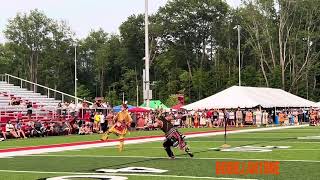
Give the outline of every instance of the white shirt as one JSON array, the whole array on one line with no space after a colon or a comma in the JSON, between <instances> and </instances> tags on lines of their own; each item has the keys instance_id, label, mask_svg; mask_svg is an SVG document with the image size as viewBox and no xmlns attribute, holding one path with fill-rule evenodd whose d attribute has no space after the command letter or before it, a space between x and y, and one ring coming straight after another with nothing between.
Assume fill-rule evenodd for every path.
<instances>
[{"instance_id":1,"label":"white shirt","mask_svg":"<svg viewBox=\"0 0 320 180\"><path fill-rule=\"evenodd\" d=\"M79 112L79 110L83 108L82 104L80 103L78 103L75 110L77 111L75 112Z\"/></svg>"},{"instance_id":2,"label":"white shirt","mask_svg":"<svg viewBox=\"0 0 320 180\"><path fill-rule=\"evenodd\" d=\"M100 123L105 123L105 117L102 113L100 116Z\"/></svg>"},{"instance_id":3,"label":"white shirt","mask_svg":"<svg viewBox=\"0 0 320 180\"><path fill-rule=\"evenodd\" d=\"M76 105L73 103L71 103L68 107L69 111L71 112L75 112Z\"/></svg>"},{"instance_id":4,"label":"white shirt","mask_svg":"<svg viewBox=\"0 0 320 180\"><path fill-rule=\"evenodd\" d=\"M256 120L261 120L262 116L262 112L261 111L257 111L255 112L256 118Z\"/></svg>"},{"instance_id":5,"label":"white shirt","mask_svg":"<svg viewBox=\"0 0 320 180\"><path fill-rule=\"evenodd\" d=\"M229 119L234 120L232 119L236 119L235 118L234 112L229 112Z\"/></svg>"},{"instance_id":6,"label":"white shirt","mask_svg":"<svg viewBox=\"0 0 320 180\"><path fill-rule=\"evenodd\" d=\"M104 108L108 108L108 105L106 103L102 103L102 107Z\"/></svg>"},{"instance_id":7,"label":"white shirt","mask_svg":"<svg viewBox=\"0 0 320 180\"><path fill-rule=\"evenodd\" d=\"M223 112L219 112L219 119L224 119L224 113Z\"/></svg>"},{"instance_id":8,"label":"white shirt","mask_svg":"<svg viewBox=\"0 0 320 180\"><path fill-rule=\"evenodd\" d=\"M14 126L11 124L6 124L6 131L9 132L14 129Z\"/></svg>"}]
</instances>

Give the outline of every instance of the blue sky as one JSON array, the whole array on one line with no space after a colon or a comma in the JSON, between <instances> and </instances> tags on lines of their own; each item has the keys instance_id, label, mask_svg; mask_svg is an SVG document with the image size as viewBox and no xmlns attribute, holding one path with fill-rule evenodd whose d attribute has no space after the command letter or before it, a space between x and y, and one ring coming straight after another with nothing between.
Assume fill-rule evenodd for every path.
<instances>
[{"instance_id":1,"label":"blue sky","mask_svg":"<svg viewBox=\"0 0 320 180\"><path fill-rule=\"evenodd\" d=\"M70 25L72 30L76 33L77 38L85 37L90 31L92 29L97 29L100 27L109 33L118 33L118 28L122 22L124 22L128 16L144 12L144 0L6 0L1 2L0 11L0 42L5 42L3 31L9 19L13 17L19 12L27 12L33 9L37 8L45 13L47 16L55 19L64 20ZM159 7L163 6L168 0L149 0L149 13L155 13ZM240 4L240 0L226 0L231 6L235 7Z\"/></svg>"}]
</instances>

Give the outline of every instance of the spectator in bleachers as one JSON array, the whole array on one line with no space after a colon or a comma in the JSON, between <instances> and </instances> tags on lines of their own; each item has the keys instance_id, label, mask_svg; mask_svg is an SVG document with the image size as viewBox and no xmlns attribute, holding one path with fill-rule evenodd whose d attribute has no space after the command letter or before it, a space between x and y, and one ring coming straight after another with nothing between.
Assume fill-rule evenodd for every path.
<instances>
[{"instance_id":1,"label":"spectator in bleachers","mask_svg":"<svg viewBox=\"0 0 320 180\"><path fill-rule=\"evenodd\" d=\"M46 131L46 129L43 124L40 120L39 120L35 122L34 125L34 129L33 133L35 133L32 135L39 136L44 136Z\"/></svg>"},{"instance_id":2,"label":"spectator in bleachers","mask_svg":"<svg viewBox=\"0 0 320 180\"><path fill-rule=\"evenodd\" d=\"M82 124L79 129L79 130L78 134L81 135L85 135L86 133L86 129L85 131L86 125L84 124Z\"/></svg>"},{"instance_id":3,"label":"spectator in bleachers","mask_svg":"<svg viewBox=\"0 0 320 180\"><path fill-rule=\"evenodd\" d=\"M109 103L104 101L102 101L102 107L107 109L110 108Z\"/></svg>"},{"instance_id":4,"label":"spectator in bleachers","mask_svg":"<svg viewBox=\"0 0 320 180\"><path fill-rule=\"evenodd\" d=\"M54 135L54 125L55 123L51 121L50 122L46 127L46 134L47 136L52 135Z\"/></svg>"},{"instance_id":5,"label":"spectator in bleachers","mask_svg":"<svg viewBox=\"0 0 320 180\"><path fill-rule=\"evenodd\" d=\"M11 125L11 121L8 121L6 125L6 133L9 135L11 135L16 138L20 138L19 137L16 131L15 130L14 126L13 125L12 123Z\"/></svg>"},{"instance_id":6,"label":"spectator in bleachers","mask_svg":"<svg viewBox=\"0 0 320 180\"><path fill-rule=\"evenodd\" d=\"M96 112L92 111L90 113L90 126L93 126L94 121L94 117L95 113Z\"/></svg>"},{"instance_id":7,"label":"spectator in bleachers","mask_svg":"<svg viewBox=\"0 0 320 180\"><path fill-rule=\"evenodd\" d=\"M22 120L22 116L23 116L21 111L20 110L17 114L17 120L20 121Z\"/></svg>"},{"instance_id":8,"label":"spectator in bleachers","mask_svg":"<svg viewBox=\"0 0 320 180\"><path fill-rule=\"evenodd\" d=\"M79 130L79 134L82 135L92 134L94 132L91 131L90 124L83 124Z\"/></svg>"},{"instance_id":9,"label":"spectator in bleachers","mask_svg":"<svg viewBox=\"0 0 320 180\"><path fill-rule=\"evenodd\" d=\"M100 130L100 113L99 112L95 112L94 119L93 132L99 132Z\"/></svg>"},{"instance_id":10,"label":"spectator in bleachers","mask_svg":"<svg viewBox=\"0 0 320 180\"><path fill-rule=\"evenodd\" d=\"M75 115L76 106L72 100L71 102L68 106L68 111L69 111L71 116L74 117Z\"/></svg>"},{"instance_id":11,"label":"spectator in bleachers","mask_svg":"<svg viewBox=\"0 0 320 180\"><path fill-rule=\"evenodd\" d=\"M57 112L57 113L60 117L62 113L62 104L60 103L58 103Z\"/></svg>"},{"instance_id":12,"label":"spectator in bleachers","mask_svg":"<svg viewBox=\"0 0 320 180\"><path fill-rule=\"evenodd\" d=\"M19 99L19 106L21 106L25 107L26 105L25 100Z\"/></svg>"},{"instance_id":13,"label":"spectator in bleachers","mask_svg":"<svg viewBox=\"0 0 320 180\"><path fill-rule=\"evenodd\" d=\"M63 122L62 126L62 130L63 134L68 135L70 135L72 130L72 128L70 124L69 125L68 121L64 121L66 122Z\"/></svg>"},{"instance_id":14,"label":"spectator in bleachers","mask_svg":"<svg viewBox=\"0 0 320 180\"><path fill-rule=\"evenodd\" d=\"M25 134L29 135L27 136L30 137L33 135L34 127L34 122L32 121L28 121L25 127Z\"/></svg>"},{"instance_id":15,"label":"spectator in bleachers","mask_svg":"<svg viewBox=\"0 0 320 180\"><path fill-rule=\"evenodd\" d=\"M80 115L79 113L84 111L83 110L82 102L78 102L78 104L76 104L75 111L75 116L78 117L80 116L83 117L83 114Z\"/></svg>"},{"instance_id":16,"label":"spectator in bleachers","mask_svg":"<svg viewBox=\"0 0 320 180\"><path fill-rule=\"evenodd\" d=\"M20 105L20 99L15 97L12 97L10 103L9 101L9 105L15 106L16 105Z\"/></svg>"},{"instance_id":17,"label":"spectator in bleachers","mask_svg":"<svg viewBox=\"0 0 320 180\"><path fill-rule=\"evenodd\" d=\"M107 125L105 121L105 116L101 111L100 114L100 133L102 133L106 132L107 128Z\"/></svg>"},{"instance_id":18,"label":"spectator in bleachers","mask_svg":"<svg viewBox=\"0 0 320 180\"><path fill-rule=\"evenodd\" d=\"M66 102L62 104L62 112L63 118L65 118L67 114L68 105L70 105Z\"/></svg>"},{"instance_id":19,"label":"spectator in bleachers","mask_svg":"<svg viewBox=\"0 0 320 180\"><path fill-rule=\"evenodd\" d=\"M52 134L55 135L60 135L60 130L59 123L58 122L54 122L52 125Z\"/></svg>"},{"instance_id":20,"label":"spectator in bleachers","mask_svg":"<svg viewBox=\"0 0 320 180\"><path fill-rule=\"evenodd\" d=\"M90 122L90 115L91 117L90 111L88 111L84 114L84 118L83 118L85 122Z\"/></svg>"},{"instance_id":21,"label":"spectator in bleachers","mask_svg":"<svg viewBox=\"0 0 320 180\"><path fill-rule=\"evenodd\" d=\"M73 123L72 126L72 132L78 134L79 134L79 131L83 123L84 124L85 124L83 120L76 118L75 118Z\"/></svg>"},{"instance_id":22,"label":"spectator in bleachers","mask_svg":"<svg viewBox=\"0 0 320 180\"><path fill-rule=\"evenodd\" d=\"M20 120L18 118L18 120L15 126L16 131L18 136L21 137L25 138L26 139L27 138L22 128L22 124Z\"/></svg>"},{"instance_id":23,"label":"spectator in bleachers","mask_svg":"<svg viewBox=\"0 0 320 180\"><path fill-rule=\"evenodd\" d=\"M57 135L62 135L63 134L62 123L60 120L58 123L57 121L54 125L54 134Z\"/></svg>"},{"instance_id":24,"label":"spectator in bleachers","mask_svg":"<svg viewBox=\"0 0 320 180\"><path fill-rule=\"evenodd\" d=\"M32 104L30 101L27 105L27 113L29 120L31 120L32 112Z\"/></svg>"},{"instance_id":25,"label":"spectator in bleachers","mask_svg":"<svg viewBox=\"0 0 320 180\"><path fill-rule=\"evenodd\" d=\"M82 107L86 109L89 108L89 104L88 103L85 99L85 97L82 103Z\"/></svg>"}]
</instances>

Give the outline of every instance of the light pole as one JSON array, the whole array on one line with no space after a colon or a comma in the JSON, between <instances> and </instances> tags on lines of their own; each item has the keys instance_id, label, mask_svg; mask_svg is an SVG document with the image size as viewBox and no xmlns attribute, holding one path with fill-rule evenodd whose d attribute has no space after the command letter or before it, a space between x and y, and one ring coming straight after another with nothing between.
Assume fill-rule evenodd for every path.
<instances>
[{"instance_id":1,"label":"light pole","mask_svg":"<svg viewBox=\"0 0 320 180\"><path fill-rule=\"evenodd\" d=\"M239 86L241 86L241 64L240 49L240 32L241 26L239 25L237 25L238 35L238 61L239 65L238 63L239 73L238 71L239 75Z\"/></svg>"},{"instance_id":2,"label":"light pole","mask_svg":"<svg viewBox=\"0 0 320 180\"><path fill-rule=\"evenodd\" d=\"M75 97L75 101L76 107L78 103L77 92L77 79L78 81L77 76L77 45L75 42L74 49L75 47L74 60L74 67L75 67L74 71L75 75L74 80L75 78L75 82L74 86L75 85L74 89L76 90L74 91Z\"/></svg>"},{"instance_id":3,"label":"light pole","mask_svg":"<svg viewBox=\"0 0 320 180\"><path fill-rule=\"evenodd\" d=\"M149 109L150 103L150 88L149 71L149 44L148 27L148 0L145 0L145 84L146 102L146 107L148 107Z\"/></svg>"}]
</instances>

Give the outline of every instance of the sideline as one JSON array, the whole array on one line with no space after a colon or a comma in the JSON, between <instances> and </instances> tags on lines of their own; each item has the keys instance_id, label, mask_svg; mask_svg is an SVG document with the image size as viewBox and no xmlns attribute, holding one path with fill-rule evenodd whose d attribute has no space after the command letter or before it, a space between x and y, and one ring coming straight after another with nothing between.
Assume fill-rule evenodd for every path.
<instances>
[{"instance_id":1,"label":"sideline","mask_svg":"<svg viewBox=\"0 0 320 180\"><path fill-rule=\"evenodd\" d=\"M50 145L35 146L27 147L16 148L2 149L0 151L0 158L7 157L21 156L35 154L39 154L57 152L65 151L70 150L75 150L92 148L103 147L108 147L117 145L119 140L117 138L112 140L104 141L96 141L69 143ZM309 125L300 125L298 126L289 126L273 127L263 128L251 129L235 130L227 131L227 134L233 134L242 133L255 132L268 131L285 129L305 127ZM145 136L141 137L126 138L125 141L126 144L135 144L151 142L161 141L165 138L162 136ZM205 137L210 136L223 135L225 131L218 130L220 131L199 132L185 133L187 139L188 138Z\"/></svg>"},{"instance_id":2,"label":"sideline","mask_svg":"<svg viewBox=\"0 0 320 180\"><path fill-rule=\"evenodd\" d=\"M167 157L147 156L116 156L98 155L27 155L23 157L56 157L83 158L132 158L151 159L167 159ZM272 161L291 162L305 162L316 163L320 163L320 160L307 160L301 159L303 160L295 159L291 159L293 160L287 159L264 159L244 158L227 158L209 157L205 157L201 158L193 157L192 160L228 160L247 161ZM188 157L177 156L174 158L179 159L190 159L192 158Z\"/></svg>"},{"instance_id":3,"label":"sideline","mask_svg":"<svg viewBox=\"0 0 320 180\"><path fill-rule=\"evenodd\" d=\"M132 176L151 177L160 177L179 178L198 179L213 179L232 180L255 180L257 179L252 179L234 178L214 177L207 177L189 176L185 176L171 175L147 174L142 174L124 173L89 173L71 172L55 172L37 171L27 171L9 170L0 170L0 172L20 173L25 173L44 174L61 174L80 175L100 175L125 176Z\"/></svg>"}]
</instances>

